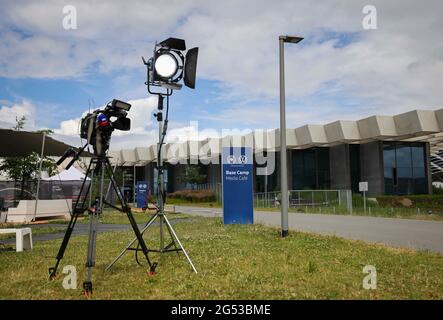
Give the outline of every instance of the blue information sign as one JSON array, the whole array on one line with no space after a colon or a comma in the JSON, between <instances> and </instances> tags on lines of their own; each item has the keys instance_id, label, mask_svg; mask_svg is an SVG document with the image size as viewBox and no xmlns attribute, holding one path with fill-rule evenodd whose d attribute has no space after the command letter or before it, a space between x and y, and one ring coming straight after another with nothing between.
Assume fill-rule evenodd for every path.
<instances>
[{"instance_id":1,"label":"blue information sign","mask_svg":"<svg viewBox=\"0 0 443 320\"><path fill-rule=\"evenodd\" d=\"M223 200L223 215L225 224L253 224L253 163L252 148L242 147L224 147L222 154L222 178Z\"/></svg>"},{"instance_id":2,"label":"blue information sign","mask_svg":"<svg viewBox=\"0 0 443 320\"><path fill-rule=\"evenodd\" d=\"M137 208L142 208L147 207L148 197L148 182L146 181L138 181L136 184L136 189L137 193L136 194L137 204Z\"/></svg>"}]
</instances>

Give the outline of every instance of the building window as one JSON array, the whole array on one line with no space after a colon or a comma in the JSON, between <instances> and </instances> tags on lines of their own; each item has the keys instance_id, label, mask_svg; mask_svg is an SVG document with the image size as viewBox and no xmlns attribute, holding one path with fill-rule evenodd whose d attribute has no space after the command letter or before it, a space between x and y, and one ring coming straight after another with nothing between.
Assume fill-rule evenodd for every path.
<instances>
[{"instance_id":1,"label":"building window","mask_svg":"<svg viewBox=\"0 0 443 320\"><path fill-rule=\"evenodd\" d=\"M353 192L359 192L359 182L362 181L361 178L360 157L360 145L356 144L350 144L349 147L350 162L351 178L351 188Z\"/></svg>"},{"instance_id":2,"label":"building window","mask_svg":"<svg viewBox=\"0 0 443 320\"><path fill-rule=\"evenodd\" d=\"M329 154L329 148L311 148L313 149L301 150L294 150L293 153L292 163L293 173L293 188L297 190L304 189L330 189L330 177Z\"/></svg>"},{"instance_id":3,"label":"building window","mask_svg":"<svg viewBox=\"0 0 443 320\"><path fill-rule=\"evenodd\" d=\"M385 194L423 194L428 192L426 175L425 154L425 145L421 143L383 142L383 149L384 171Z\"/></svg>"},{"instance_id":4,"label":"building window","mask_svg":"<svg viewBox=\"0 0 443 320\"><path fill-rule=\"evenodd\" d=\"M273 167L269 164L265 163L266 164L258 164L254 161L255 165L254 170L255 188L255 192L272 192L280 190L280 186L278 183L279 170L280 162L280 153L274 153L274 159L275 163L274 165L274 169L272 173L270 168L267 176L263 175L256 175L257 168L264 168L269 165L271 169ZM267 151L263 151L263 157L272 157Z\"/></svg>"}]
</instances>

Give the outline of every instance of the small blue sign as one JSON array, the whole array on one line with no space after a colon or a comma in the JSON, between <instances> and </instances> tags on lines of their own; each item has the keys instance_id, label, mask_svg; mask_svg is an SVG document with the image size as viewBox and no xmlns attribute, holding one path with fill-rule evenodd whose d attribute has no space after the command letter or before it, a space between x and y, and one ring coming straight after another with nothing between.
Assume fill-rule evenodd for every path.
<instances>
[{"instance_id":1,"label":"small blue sign","mask_svg":"<svg viewBox=\"0 0 443 320\"><path fill-rule=\"evenodd\" d=\"M146 208L148 204L148 182L146 181L138 181L136 184L136 192L137 190L136 196L137 204L137 208Z\"/></svg>"},{"instance_id":2,"label":"small blue sign","mask_svg":"<svg viewBox=\"0 0 443 320\"><path fill-rule=\"evenodd\" d=\"M222 154L222 178L223 200L223 208L224 224L253 224L253 161L252 148L244 147L224 147Z\"/></svg>"}]
</instances>

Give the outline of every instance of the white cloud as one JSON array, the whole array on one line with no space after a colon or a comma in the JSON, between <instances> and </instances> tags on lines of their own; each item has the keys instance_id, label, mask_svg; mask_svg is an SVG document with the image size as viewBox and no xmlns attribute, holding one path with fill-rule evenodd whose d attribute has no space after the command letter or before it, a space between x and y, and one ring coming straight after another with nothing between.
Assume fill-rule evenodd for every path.
<instances>
[{"instance_id":1,"label":"white cloud","mask_svg":"<svg viewBox=\"0 0 443 320\"><path fill-rule=\"evenodd\" d=\"M63 121L60 123L60 127L59 129L55 129L54 132L58 134L71 135L79 135L79 132L80 118L76 118L78 119L72 119Z\"/></svg>"},{"instance_id":2,"label":"white cloud","mask_svg":"<svg viewBox=\"0 0 443 320\"><path fill-rule=\"evenodd\" d=\"M66 3L55 0L48 0L43 2L25 1L15 2L1 2L0 7L0 33L2 40L0 44L0 75L8 77L63 78L73 78L86 77L91 71L108 72L112 70L140 67L140 55L152 53L152 47L156 39L168 35L179 21L194 4L190 1L175 0L166 2L133 1L129 4L118 1L103 1L87 2L73 1L69 3L77 8L78 30L65 30L62 25L63 17L62 8Z\"/></svg>"},{"instance_id":3,"label":"white cloud","mask_svg":"<svg viewBox=\"0 0 443 320\"><path fill-rule=\"evenodd\" d=\"M439 41L443 23L443 2L434 0L423 3L412 0L396 1L372 0L378 11L378 29L369 31L362 30L363 7L368 4L366 0L347 1L341 0L312 2L307 0L255 1L135 1L129 3L118 1L70 2L78 8L78 30L63 31L61 10L64 3L55 0L42 2L21 1L0 3L0 75L6 77L61 78L72 77L81 78L94 72L104 73L117 70L125 74L141 68L139 55L150 55L154 41L173 35L186 39L188 47L199 46L198 75L200 79L212 79L220 82L219 98L226 102L226 107L219 111L195 116L217 121L221 124L270 128L278 125L278 105L274 105L278 97L278 34L294 34L304 36L305 40L298 45L286 45L286 82L288 126L331 121L340 118L354 119L373 114L394 114L413 109L442 107L443 95L440 82L443 76L443 46ZM154 101L134 100L133 115L133 128L130 133L116 132L114 140L123 141L129 134L140 143L145 139L155 141L156 134L150 113L155 106ZM79 118L64 121L56 132L71 135L76 134ZM171 129L171 139L193 133L183 125L181 129ZM257 101L250 105L240 103L247 100ZM146 137L152 130L152 139ZM141 96L134 91L131 96ZM13 31L10 26L23 32Z\"/></svg>"},{"instance_id":4,"label":"white cloud","mask_svg":"<svg viewBox=\"0 0 443 320\"><path fill-rule=\"evenodd\" d=\"M166 138L166 142L169 143L190 141L203 140L209 138L221 137L221 134L217 130L208 128L204 129L199 129L199 121L190 121L189 125L176 127L169 130Z\"/></svg>"},{"instance_id":5,"label":"white cloud","mask_svg":"<svg viewBox=\"0 0 443 320\"><path fill-rule=\"evenodd\" d=\"M35 107L29 100L24 100L19 103L8 105L0 105L0 127L5 128L13 128L16 124L16 119L19 119L24 116L26 118L24 130L31 130L35 129L35 118L34 120L35 112Z\"/></svg>"}]
</instances>

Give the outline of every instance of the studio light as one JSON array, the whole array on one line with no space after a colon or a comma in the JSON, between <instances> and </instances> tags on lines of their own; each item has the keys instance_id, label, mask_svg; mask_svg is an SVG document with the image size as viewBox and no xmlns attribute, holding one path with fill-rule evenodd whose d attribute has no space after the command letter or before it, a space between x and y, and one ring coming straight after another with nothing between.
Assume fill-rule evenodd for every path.
<instances>
[{"instance_id":1,"label":"studio light","mask_svg":"<svg viewBox=\"0 0 443 320\"><path fill-rule=\"evenodd\" d=\"M155 70L159 76L165 79L169 79L175 75L177 73L178 69L178 65L177 60L170 54L168 52L157 57L156 61L155 62Z\"/></svg>"},{"instance_id":2,"label":"studio light","mask_svg":"<svg viewBox=\"0 0 443 320\"><path fill-rule=\"evenodd\" d=\"M142 236L149 228L154 227L154 221L158 219L159 232L160 238L160 249L151 251L161 253L161 254L169 252L183 252L194 272L198 272L178 237L167 217L164 208L167 192L165 189L165 174L167 170L163 160L163 149L165 145L165 138L167 133L169 109L169 99L174 90L179 90L183 85L179 83L183 78L185 86L195 89L196 72L198 49L197 47L191 49L186 52L186 45L184 39L170 38L165 40L155 44L153 55L147 62L143 56L142 59L147 69L147 79L145 83L149 93L158 96L158 101L157 112L153 114L158 123L159 129L159 141L157 145L156 168L156 189L155 193L157 201L156 206L156 213L150 219L141 231ZM128 251L136 250L136 258L138 249L133 248L133 244L138 240L134 239L114 260L107 268L107 270ZM171 238L171 242L167 244L167 237L168 233Z\"/></svg>"},{"instance_id":3,"label":"studio light","mask_svg":"<svg viewBox=\"0 0 443 320\"><path fill-rule=\"evenodd\" d=\"M147 79L146 83L148 90L151 94L157 94L168 95L172 94L172 90L179 90L183 87L179 82L184 79L184 85L193 89L195 88L196 74L198 51L197 47L191 49L186 52L186 45L184 39L172 38L167 39L155 44L153 55L147 62L143 57L143 61L147 68ZM161 87L168 90L165 92L153 92L150 87Z\"/></svg>"}]
</instances>

